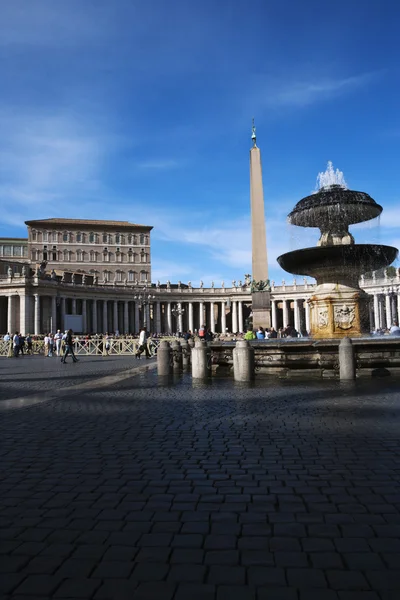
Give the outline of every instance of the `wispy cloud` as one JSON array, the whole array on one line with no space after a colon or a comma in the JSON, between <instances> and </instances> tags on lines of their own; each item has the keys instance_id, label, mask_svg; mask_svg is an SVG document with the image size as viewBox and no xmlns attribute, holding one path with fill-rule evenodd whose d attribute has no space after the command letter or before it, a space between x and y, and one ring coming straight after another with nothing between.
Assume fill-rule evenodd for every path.
<instances>
[{"instance_id":1,"label":"wispy cloud","mask_svg":"<svg viewBox=\"0 0 400 600\"><path fill-rule=\"evenodd\" d=\"M329 78L323 77L319 78L315 77L301 80L291 80L290 82L276 83L271 82L266 91L266 102L268 106L279 107L304 107L325 100L354 91L359 88L364 86L378 78L381 72L371 72L344 78Z\"/></svg>"},{"instance_id":2,"label":"wispy cloud","mask_svg":"<svg viewBox=\"0 0 400 600\"><path fill-rule=\"evenodd\" d=\"M172 159L149 159L151 160L140 161L135 164L136 168L143 170L166 170L175 169L180 167L183 165L180 161Z\"/></svg>"}]
</instances>

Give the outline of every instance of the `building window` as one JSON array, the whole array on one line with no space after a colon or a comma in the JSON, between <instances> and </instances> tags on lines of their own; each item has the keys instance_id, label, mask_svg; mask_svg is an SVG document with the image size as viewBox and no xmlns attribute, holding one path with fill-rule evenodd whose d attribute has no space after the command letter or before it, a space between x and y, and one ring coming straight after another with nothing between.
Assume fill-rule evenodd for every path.
<instances>
[{"instance_id":1,"label":"building window","mask_svg":"<svg viewBox=\"0 0 400 600\"><path fill-rule=\"evenodd\" d=\"M120 235L118 232L115 236L115 242L116 244L120 244Z\"/></svg>"},{"instance_id":2,"label":"building window","mask_svg":"<svg viewBox=\"0 0 400 600\"><path fill-rule=\"evenodd\" d=\"M145 263L146 263L146 254L144 250L142 250L140 256L140 262Z\"/></svg>"},{"instance_id":3,"label":"building window","mask_svg":"<svg viewBox=\"0 0 400 600\"><path fill-rule=\"evenodd\" d=\"M121 271L117 271L116 274L116 280L117 282L121 282L122 280L122 273Z\"/></svg>"},{"instance_id":4,"label":"building window","mask_svg":"<svg viewBox=\"0 0 400 600\"><path fill-rule=\"evenodd\" d=\"M21 247L15 246L13 248L13 256L18 257L22 256L21 249Z\"/></svg>"},{"instance_id":5,"label":"building window","mask_svg":"<svg viewBox=\"0 0 400 600\"><path fill-rule=\"evenodd\" d=\"M34 230L33 229L31 233L32 239L32 241L36 241L37 239L37 232Z\"/></svg>"},{"instance_id":6,"label":"building window","mask_svg":"<svg viewBox=\"0 0 400 600\"><path fill-rule=\"evenodd\" d=\"M97 259L97 253L93 251L91 251L90 254L90 262L95 262Z\"/></svg>"},{"instance_id":7,"label":"building window","mask_svg":"<svg viewBox=\"0 0 400 600\"><path fill-rule=\"evenodd\" d=\"M145 243L144 238L144 234L140 234L140 244L143 245Z\"/></svg>"},{"instance_id":8,"label":"building window","mask_svg":"<svg viewBox=\"0 0 400 600\"><path fill-rule=\"evenodd\" d=\"M104 271L103 272L103 278L104 282L109 282L110 280L110 272L106 270Z\"/></svg>"},{"instance_id":9,"label":"building window","mask_svg":"<svg viewBox=\"0 0 400 600\"><path fill-rule=\"evenodd\" d=\"M109 254L107 248L105 248L103 252L103 260L104 262L108 262L109 260Z\"/></svg>"},{"instance_id":10,"label":"building window","mask_svg":"<svg viewBox=\"0 0 400 600\"><path fill-rule=\"evenodd\" d=\"M116 253L116 262L122 262L122 255L118 250Z\"/></svg>"},{"instance_id":11,"label":"building window","mask_svg":"<svg viewBox=\"0 0 400 600\"><path fill-rule=\"evenodd\" d=\"M69 254L68 250L64 250L63 253L63 259L64 261L68 261L69 259Z\"/></svg>"},{"instance_id":12,"label":"building window","mask_svg":"<svg viewBox=\"0 0 400 600\"><path fill-rule=\"evenodd\" d=\"M48 259L48 254L47 249L46 247L43 251L43 261L47 261Z\"/></svg>"},{"instance_id":13,"label":"building window","mask_svg":"<svg viewBox=\"0 0 400 600\"><path fill-rule=\"evenodd\" d=\"M89 235L89 243L94 243L95 241L95 235L92 231Z\"/></svg>"},{"instance_id":14,"label":"building window","mask_svg":"<svg viewBox=\"0 0 400 600\"><path fill-rule=\"evenodd\" d=\"M82 235L81 233L77 233L76 235L76 239L77 243L81 243L82 241Z\"/></svg>"},{"instance_id":15,"label":"building window","mask_svg":"<svg viewBox=\"0 0 400 600\"><path fill-rule=\"evenodd\" d=\"M131 248L130 250L129 248L128 255L128 262L133 263L134 261L134 255Z\"/></svg>"},{"instance_id":16,"label":"building window","mask_svg":"<svg viewBox=\"0 0 400 600\"><path fill-rule=\"evenodd\" d=\"M29 247L25 246L23 248L23 256L26 257L28 256L28 248Z\"/></svg>"},{"instance_id":17,"label":"building window","mask_svg":"<svg viewBox=\"0 0 400 600\"><path fill-rule=\"evenodd\" d=\"M5 245L3 248L3 255L6 256L11 256L12 248L11 250L11 245Z\"/></svg>"},{"instance_id":18,"label":"building window","mask_svg":"<svg viewBox=\"0 0 400 600\"><path fill-rule=\"evenodd\" d=\"M121 245L125 245L125 236L121 234L120 239L120 241Z\"/></svg>"},{"instance_id":19,"label":"building window","mask_svg":"<svg viewBox=\"0 0 400 600\"><path fill-rule=\"evenodd\" d=\"M53 246L52 251L52 259L53 261L57 261L57 251L56 246Z\"/></svg>"},{"instance_id":20,"label":"building window","mask_svg":"<svg viewBox=\"0 0 400 600\"><path fill-rule=\"evenodd\" d=\"M66 243L69 241L69 237L67 232L64 232L63 235L63 242L67 242Z\"/></svg>"},{"instance_id":21,"label":"building window","mask_svg":"<svg viewBox=\"0 0 400 600\"><path fill-rule=\"evenodd\" d=\"M128 274L128 281L130 282L134 282L135 278L135 272L133 271L129 271Z\"/></svg>"},{"instance_id":22,"label":"building window","mask_svg":"<svg viewBox=\"0 0 400 600\"><path fill-rule=\"evenodd\" d=\"M145 271L141 271L140 274L140 281L142 282L147 281L147 272Z\"/></svg>"},{"instance_id":23,"label":"building window","mask_svg":"<svg viewBox=\"0 0 400 600\"><path fill-rule=\"evenodd\" d=\"M36 250L32 250L32 261L37 261L37 252Z\"/></svg>"},{"instance_id":24,"label":"building window","mask_svg":"<svg viewBox=\"0 0 400 600\"><path fill-rule=\"evenodd\" d=\"M58 233L56 232L52 232L52 241L54 242L58 242Z\"/></svg>"},{"instance_id":25,"label":"building window","mask_svg":"<svg viewBox=\"0 0 400 600\"><path fill-rule=\"evenodd\" d=\"M103 233L102 237L103 243L107 244L108 242L108 238L107 234Z\"/></svg>"},{"instance_id":26,"label":"building window","mask_svg":"<svg viewBox=\"0 0 400 600\"><path fill-rule=\"evenodd\" d=\"M43 242L48 242L48 233L49 232L45 231L43 233Z\"/></svg>"}]
</instances>

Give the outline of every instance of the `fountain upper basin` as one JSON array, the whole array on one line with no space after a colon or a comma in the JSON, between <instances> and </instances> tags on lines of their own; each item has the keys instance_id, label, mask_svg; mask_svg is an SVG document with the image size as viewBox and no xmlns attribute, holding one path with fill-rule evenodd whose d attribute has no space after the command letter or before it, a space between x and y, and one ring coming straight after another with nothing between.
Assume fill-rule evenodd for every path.
<instances>
[{"instance_id":1,"label":"fountain upper basin","mask_svg":"<svg viewBox=\"0 0 400 600\"><path fill-rule=\"evenodd\" d=\"M297 250L283 254L277 258L278 263L284 270L292 274L309 276L319 280L334 281L352 279L356 276L357 280L359 275L388 266L397 258L398 250L392 246L369 244L352 244L350 245L339 245L314 247Z\"/></svg>"},{"instance_id":2,"label":"fountain upper basin","mask_svg":"<svg viewBox=\"0 0 400 600\"><path fill-rule=\"evenodd\" d=\"M366 193L345 189L338 185L332 185L328 188L323 188L316 193L306 197L299 201L288 216L289 222L294 225L306 227L330 228L335 225L339 224L346 227L351 224L362 222L378 217L382 211L382 207Z\"/></svg>"}]
</instances>

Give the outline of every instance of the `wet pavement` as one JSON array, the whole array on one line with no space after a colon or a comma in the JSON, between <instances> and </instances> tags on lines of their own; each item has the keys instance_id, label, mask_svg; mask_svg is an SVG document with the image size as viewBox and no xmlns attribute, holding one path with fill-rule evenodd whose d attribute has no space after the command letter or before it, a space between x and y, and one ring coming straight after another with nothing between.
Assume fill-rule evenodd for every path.
<instances>
[{"instance_id":1,"label":"wet pavement","mask_svg":"<svg viewBox=\"0 0 400 600\"><path fill-rule=\"evenodd\" d=\"M0 552L0 597L5 598L59 598L201 600L394 600L400 598L400 503L399 382L394 380L363 381L345 386L333 381L305 383L258 381L253 386L237 385L229 379L194 385L188 376L176 377L172 386L158 380L154 370L92 390L80 385L78 372L76 388L25 408L10 407L0 413ZM83 383L90 376L82 366ZM5 375L12 375L12 365Z\"/></svg>"}]
</instances>

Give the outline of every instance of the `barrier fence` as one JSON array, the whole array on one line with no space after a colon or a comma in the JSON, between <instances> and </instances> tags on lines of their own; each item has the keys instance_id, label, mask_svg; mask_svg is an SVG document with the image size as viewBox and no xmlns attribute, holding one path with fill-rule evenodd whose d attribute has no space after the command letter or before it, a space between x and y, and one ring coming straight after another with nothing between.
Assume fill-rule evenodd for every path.
<instances>
[{"instance_id":1,"label":"barrier fence","mask_svg":"<svg viewBox=\"0 0 400 600\"><path fill-rule=\"evenodd\" d=\"M82 356L88 355L99 356L115 355L128 356L132 356L139 350L139 340L134 338L126 338L120 337L106 340L105 338L94 338L89 340L81 339L76 339L73 344L74 354ZM31 350L25 342L23 349L23 353L29 355L44 355L45 351L45 345L43 340L37 340L32 342ZM177 338L171 337L165 337L163 338L151 338L147 340L147 345L150 355L155 356L161 340L173 341ZM0 340L0 357L12 357L14 353L13 350L13 341L8 341ZM56 349L54 344L54 355Z\"/></svg>"}]
</instances>

